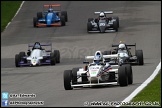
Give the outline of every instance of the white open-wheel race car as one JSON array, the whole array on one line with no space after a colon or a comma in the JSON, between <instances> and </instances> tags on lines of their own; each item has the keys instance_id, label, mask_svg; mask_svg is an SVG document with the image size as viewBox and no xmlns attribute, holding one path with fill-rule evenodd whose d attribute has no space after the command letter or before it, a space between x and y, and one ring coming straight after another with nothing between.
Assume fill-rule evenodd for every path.
<instances>
[{"instance_id":1,"label":"white open-wheel race car","mask_svg":"<svg viewBox=\"0 0 162 108\"><path fill-rule=\"evenodd\" d=\"M106 54L110 55L108 54L119 54L119 56L120 60L119 60L121 64L125 64L138 65L143 65L144 63L143 54L143 50L139 49L137 51L136 47L136 43L134 44L129 44L122 43L118 44L112 44L112 47L117 47L112 50L106 51L105 51L102 53L106 55ZM119 63L118 60L114 59L109 59L111 62L111 64L117 64ZM130 49L133 49L130 47L134 47L134 51ZM133 52L136 54L131 53ZM107 58L106 60L108 60Z\"/></svg>"},{"instance_id":2,"label":"white open-wheel race car","mask_svg":"<svg viewBox=\"0 0 162 108\"><path fill-rule=\"evenodd\" d=\"M28 44L28 51L26 55L25 52L20 52L20 53L15 55L15 65L16 67L29 66L45 65L55 65L56 63L60 63L60 54L59 50L54 50L52 53L52 43L44 44L40 44L39 42L35 42L33 46L33 44ZM50 50L46 50L43 48L41 47L44 46L50 46L51 48ZM32 49L29 48L32 47Z\"/></svg>"},{"instance_id":3,"label":"white open-wheel race car","mask_svg":"<svg viewBox=\"0 0 162 108\"><path fill-rule=\"evenodd\" d=\"M100 85L106 85L113 84L122 86L126 86L133 83L133 77L132 68L130 64L120 65L111 65L104 59L107 58L117 58L119 61L119 56L118 54L108 55L102 55L101 51L96 51L94 56L87 56L85 57L86 61L82 62L86 64L84 68L78 67L71 70L65 70L64 73L64 86L65 90L71 90L76 87L90 87ZM96 60L94 59L98 56L99 56L103 59L100 61L101 62L96 64ZM94 62L90 63L86 60L94 60L92 61Z\"/></svg>"}]
</instances>

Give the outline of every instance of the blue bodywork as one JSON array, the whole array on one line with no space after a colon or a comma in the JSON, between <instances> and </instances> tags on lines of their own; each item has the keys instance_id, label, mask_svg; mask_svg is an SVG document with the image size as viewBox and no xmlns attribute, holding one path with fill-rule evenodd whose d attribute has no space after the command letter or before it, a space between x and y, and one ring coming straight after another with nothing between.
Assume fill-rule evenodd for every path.
<instances>
[{"instance_id":1,"label":"blue bodywork","mask_svg":"<svg viewBox=\"0 0 162 108\"><path fill-rule=\"evenodd\" d=\"M38 19L38 22L41 23L47 24L47 26L49 26L54 23L60 22L60 20L59 16L56 15L56 12L44 12L44 17L40 19Z\"/></svg>"}]
</instances>

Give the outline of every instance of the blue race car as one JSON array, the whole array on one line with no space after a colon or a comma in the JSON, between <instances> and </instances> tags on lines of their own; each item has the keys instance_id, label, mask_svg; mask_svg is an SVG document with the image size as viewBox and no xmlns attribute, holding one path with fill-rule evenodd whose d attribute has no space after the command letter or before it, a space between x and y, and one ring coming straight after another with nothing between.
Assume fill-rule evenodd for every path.
<instances>
[{"instance_id":1,"label":"blue race car","mask_svg":"<svg viewBox=\"0 0 162 108\"><path fill-rule=\"evenodd\" d=\"M46 26L44 27L51 26L65 26L66 22L68 21L67 12L68 11L61 11L61 5L59 4L51 4L47 5L44 5L43 8L43 12L37 12L37 17L34 17L33 20L33 26L36 27L41 27Z\"/></svg>"},{"instance_id":2,"label":"blue race car","mask_svg":"<svg viewBox=\"0 0 162 108\"><path fill-rule=\"evenodd\" d=\"M51 43L45 44L40 44L39 42L35 42L34 46L33 44L28 44L28 51L26 55L25 52L20 52L20 53L15 55L15 66L17 67L26 66L30 66L45 65L55 65L56 63L60 63L60 54L59 50L54 50L52 53L52 45ZM44 46L51 46L51 49L50 50L46 50L43 48L41 47ZM33 47L32 48L32 49L29 48Z\"/></svg>"}]
</instances>

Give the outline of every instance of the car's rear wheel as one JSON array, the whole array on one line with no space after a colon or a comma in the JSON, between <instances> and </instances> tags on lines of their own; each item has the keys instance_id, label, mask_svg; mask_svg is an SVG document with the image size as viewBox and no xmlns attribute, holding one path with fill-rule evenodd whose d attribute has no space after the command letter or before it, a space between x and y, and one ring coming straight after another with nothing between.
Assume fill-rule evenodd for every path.
<instances>
[{"instance_id":1,"label":"car's rear wheel","mask_svg":"<svg viewBox=\"0 0 162 108\"><path fill-rule=\"evenodd\" d=\"M65 17L65 20L67 23L68 19L67 11L63 11L62 10L61 15Z\"/></svg>"},{"instance_id":2,"label":"car's rear wheel","mask_svg":"<svg viewBox=\"0 0 162 108\"><path fill-rule=\"evenodd\" d=\"M37 27L37 18L35 16L33 19L33 26L36 27Z\"/></svg>"},{"instance_id":3,"label":"car's rear wheel","mask_svg":"<svg viewBox=\"0 0 162 108\"><path fill-rule=\"evenodd\" d=\"M65 70L64 73L64 86L65 90L72 90L74 88L72 87L71 87L72 73L72 71L70 70Z\"/></svg>"},{"instance_id":4,"label":"car's rear wheel","mask_svg":"<svg viewBox=\"0 0 162 108\"><path fill-rule=\"evenodd\" d=\"M88 18L88 22L93 21L95 19L91 18Z\"/></svg>"},{"instance_id":5,"label":"car's rear wheel","mask_svg":"<svg viewBox=\"0 0 162 108\"><path fill-rule=\"evenodd\" d=\"M117 23L117 27L119 28L119 17L115 16L114 15L113 19L116 19Z\"/></svg>"},{"instance_id":6,"label":"car's rear wheel","mask_svg":"<svg viewBox=\"0 0 162 108\"><path fill-rule=\"evenodd\" d=\"M117 21L114 21L113 23L113 27L116 32L118 32L118 28Z\"/></svg>"},{"instance_id":7,"label":"car's rear wheel","mask_svg":"<svg viewBox=\"0 0 162 108\"><path fill-rule=\"evenodd\" d=\"M50 53L51 65L55 65L56 63L56 59L54 55L54 53Z\"/></svg>"},{"instance_id":8,"label":"car's rear wheel","mask_svg":"<svg viewBox=\"0 0 162 108\"><path fill-rule=\"evenodd\" d=\"M60 54L59 50L54 50L54 55L56 59L56 63L60 63Z\"/></svg>"},{"instance_id":9,"label":"car's rear wheel","mask_svg":"<svg viewBox=\"0 0 162 108\"><path fill-rule=\"evenodd\" d=\"M19 62L20 62L20 58L19 54L16 54L15 57L15 65L16 67L20 67Z\"/></svg>"},{"instance_id":10,"label":"car's rear wheel","mask_svg":"<svg viewBox=\"0 0 162 108\"><path fill-rule=\"evenodd\" d=\"M37 17L38 19L43 18L43 16L42 12L37 12Z\"/></svg>"},{"instance_id":11,"label":"car's rear wheel","mask_svg":"<svg viewBox=\"0 0 162 108\"><path fill-rule=\"evenodd\" d=\"M65 16L60 16L61 24L61 26L65 26L66 22L65 24Z\"/></svg>"},{"instance_id":12,"label":"car's rear wheel","mask_svg":"<svg viewBox=\"0 0 162 108\"><path fill-rule=\"evenodd\" d=\"M137 61L138 65L143 65L144 64L143 55L143 51L141 50L136 50Z\"/></svg>"}]
</instances>

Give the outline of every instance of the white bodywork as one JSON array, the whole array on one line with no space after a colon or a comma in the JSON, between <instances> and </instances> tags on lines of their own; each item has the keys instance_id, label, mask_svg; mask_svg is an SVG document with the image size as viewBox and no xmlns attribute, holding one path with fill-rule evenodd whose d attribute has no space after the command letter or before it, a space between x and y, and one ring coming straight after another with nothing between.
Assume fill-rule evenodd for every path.
<instances>
[{"instance_id":1,"label":"white bodywork","mask_svg":"<svg viewBox=\"0 0 162 108\"><path fill-rule=\"evenodd\" d=\"M105 14L113 14L113 11L103 11ZM94 14L100 14L102 11L97 11L99 12L94 12Z\"/></svg>"},{"instance_id":2,"label":"white bodywork","mask_svg":"<svg viewBox=\"0 0 162 108\"><path fill-rule=\"evenodd\" d=\"M110 66L109 62L108 64L107 62L106 65L99 65L101 64L97 65L99 64L90 63L89 65L88 63L88 71L86 71L82 68L81 67L77 73L77 76L81 76L81 75L86 73L87 76L90 83L88 84L79 84L71 85L72 87L79 86L85 86L98 85L113 84L117 84L117 82L111 82L103 83L99 83L99 81L104 81L108 80L109 76L108 72L109 73L111 72L115 72L116 81L118 77L118 67L120 66L116 65L112 65ZM105 60L105 58L119 58L119 55L118 54L110 55L103 55L102 54L100 51L96 51L95 55L98 53L96 52L100 52L100 53L102 56L103 58L103 63ZM85 59L88 60L93 60L94 58L94 56L86 56ZM77 82L82 82L82 78L81 77L77 79ZM107 67L112 67L110 68L105 72L103 71L106 67L107 69Z\"/></svg>"},{"instance_id":3,"label":"white bodywork","mask_svg":"<svg viewBox=\"0 0 162 108\"><path fill-rule=\"evenodd\" d=\"M28 62L29 60L33 66L38 65L36 64L40 64L40 60L43 59L43 56L47 56L47 54L45 50L35 49L33 50L32 50L30 55L31 56L27 57Z\"/></svg>"}]
</instances>

